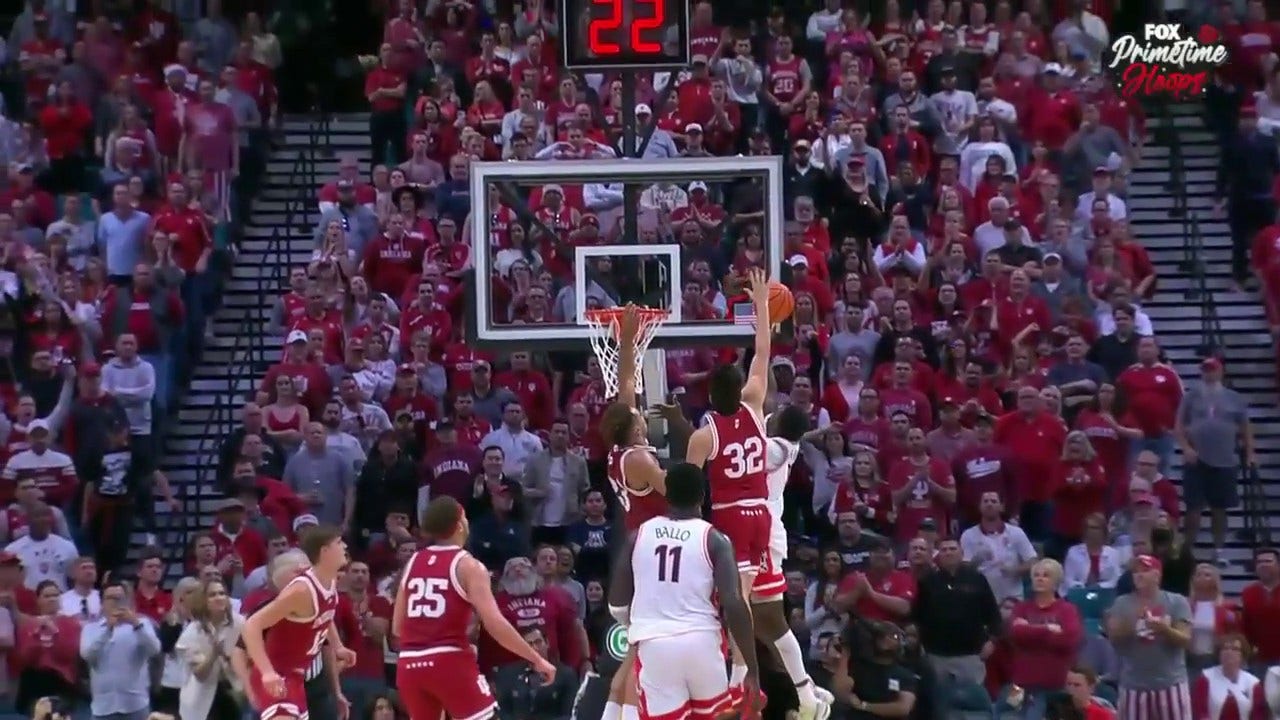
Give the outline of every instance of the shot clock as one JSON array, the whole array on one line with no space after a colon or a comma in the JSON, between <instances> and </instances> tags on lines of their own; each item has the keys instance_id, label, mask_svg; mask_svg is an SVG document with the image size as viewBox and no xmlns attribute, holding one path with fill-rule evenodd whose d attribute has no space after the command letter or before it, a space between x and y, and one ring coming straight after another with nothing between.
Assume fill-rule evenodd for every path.
<instances>
[{"instance_id":1,"label":"shot clock","mask_svg":"<svg viewBox=\"0 0 1280 720\"><path fill-rule=\"evenodd\" d=\"M561 15L565 67L571 69L674 69L689 66L689 0L565 0L564 11Z\"/></svg>"}]
</instances>

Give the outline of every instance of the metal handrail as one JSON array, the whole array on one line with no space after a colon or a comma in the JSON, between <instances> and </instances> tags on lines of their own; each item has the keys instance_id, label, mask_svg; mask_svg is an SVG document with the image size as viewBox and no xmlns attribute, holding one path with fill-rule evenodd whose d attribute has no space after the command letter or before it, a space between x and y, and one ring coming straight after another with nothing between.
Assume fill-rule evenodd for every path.
<instances>
[{"instance_id":1,"label":"metal handrail","mask_svg":"<svg viewBox=\"0 0 1280 720\"><path fill-rule=\"evenodd\" d=\"M226 384L225 393L216 396L216 403L202 430L196 456L203 459L196 471L196 492L184 494L182 501L185 520L183 524L184 546L190 533L199 529L200 501L209 486L220 486L218 454L224 438L220 429L233 424L238 400L245 397L244 382L248 381L251 387L267 357L268 344L276 339L265 331L263 317L251 312L242 319L236 331L225 378ZM306 222L307 209L314 193L310 178L315 177L315 156L321 134L328 132L328 118L323 116L320 122L313 122L309 130L308 146L299 153L288 175L288 187L294 191L287 201L284 222L274 228L261 259L271 270L257 274L255 294L255 307L270 307L287 276L289 238L295 228Z\"/></svg>"}]
</instances>

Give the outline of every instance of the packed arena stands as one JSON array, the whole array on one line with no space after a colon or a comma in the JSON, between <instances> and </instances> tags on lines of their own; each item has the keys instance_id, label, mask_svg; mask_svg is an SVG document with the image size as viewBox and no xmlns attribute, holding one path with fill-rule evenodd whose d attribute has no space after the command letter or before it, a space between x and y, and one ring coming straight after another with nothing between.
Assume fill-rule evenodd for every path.
<instances>
[{"instance_id":1,"label":"packed arena stands","mask_svg":"<svg viewBox=\"0 0 1280 720\"><path fill-rule=\"evenodd\" d=\"M470 516L469 550L491 570L503 612L560 670L545 684L481 632L476 645L504 719L596 717L626 645L606 603L619 509L604 466L602 369L588 347L484 346L472 334L480 326L578 325L582 310L626 303L625 278L593 264L591 289L576 285L562 248L638 241L678 245L685 285L672 293L687 316L730 325L746 267L774 264L794 293L795 315L774 341L770 407L801 406L813 420L786 490L786 611L815 681L836 693L838 717L1232 719L1280 717L1280 562L1268 529L1280 318L1279 28L1260 1L1178 9L1218 28L1231 56L1202 98L1169 101L1120 95L1103 57L1112 41L1163 9L1038 0L691 4L689 68L636 76L564 71L557 2L59 2L27 0L3 45L0 209L0 542L0 717L243 718L248 706L231 658L244 617L278 590L282 557L312 525L341 526L352 551L335 625L358 659L328 688L318 666L307 683L312 717L407 718L397 698L390 618L402 566L423 545L418 516L430 497L454 496ZM481 204L468 181L475 163L598 163L605 177L628 149L647 160L781 156L781 197L773 208L728 182L660 182L633 194L598 179L518 188ZM708 372L744 353L707 345L667 348L654 416L702 421ZM795 692L779 668L768 685L770 719L795 708ZM682 460L678 437L663 452Z\"/></svg>"}]
</instances>

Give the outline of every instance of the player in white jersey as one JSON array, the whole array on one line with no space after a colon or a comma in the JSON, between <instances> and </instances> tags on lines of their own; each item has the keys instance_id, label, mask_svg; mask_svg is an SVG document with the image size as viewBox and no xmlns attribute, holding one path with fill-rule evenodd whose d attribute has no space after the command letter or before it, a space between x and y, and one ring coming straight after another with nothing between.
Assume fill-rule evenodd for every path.
<instances>
[{"instance_id":1,"label":"player in white jersey","mask_svg":"<svg viewBox=\"0 0 1280 720\"><path fill-rule=\"evenodd\" d=\"M782 602L786 583L782 564L787 556L787 534L782 521L784 506L783 495L793 466L800 453L799 442L809 428L810 422L808 415L796 406L787 406L767 418L766 459L768 498L767 504L771 518L769 550L765 565L755 578L750 599L756 638L774 649L798 693L800 720L828 720L834 699L830 692L817 686L806 671L803 651L787 620Z\"/></svg>"},{"instance_id":2,"label":"player in white jersey","mask_svg":"<svg viewBox=\"0 0 1280 720\"><path fill-rule=\"evenodd\" d=\"M741 649L748 669L744 685L748 705L744 717L758 717L759 687L750 610L741 593L736 561L729 540L700 517L707 486L701 469L685 462L671 466L666 475L668 513L644 522L619 557L609 595L610 611L619 622L627 626L629 643L635 648L641 709L649 720L712 720L732 708L720 621Z\"/></svg>"}]
</instances>

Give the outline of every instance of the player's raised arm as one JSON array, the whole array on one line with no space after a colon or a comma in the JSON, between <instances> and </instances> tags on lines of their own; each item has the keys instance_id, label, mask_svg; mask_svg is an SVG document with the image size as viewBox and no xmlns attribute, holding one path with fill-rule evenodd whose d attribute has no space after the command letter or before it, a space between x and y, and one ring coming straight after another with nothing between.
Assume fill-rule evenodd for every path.
<instances>
[{"instance_id":1,"label":"player's raised arm","mask_svg":"<svg viewBox=\"0 0 1280 720\"><path fill-rule=\"evenodd\" d=\"M742 390L742 401L762 415L764 402L767 395L771 347L772 323L769 312L769 281L764 271L758 268L752 268L749 273L750 292L755 312L756 322L754 342L754 353L746 381Z\"/></svg>"},{"instance_id":2,"label":"player's raised arm","mask_svg":"<svg viewBox=\"0 0 1280 720\"><path fill-rule=\"evenodd\" d=\"M276 597L246 619L242 631L245 649L252 664L261 673L266 685L270 675L277 675L265 648L264 633L268 629L291 616L305 617L315 611L310 590L303 583L291 583Z\"/></svg>"},{"instance_id":3,"label":"player's raised arm","mask_svg":"<svg viewBox=\"0 0 1280 720\"><path fill-rule=\"evenodd\" d=\"M758 687L758 670L753 622L749 607L741 591L739 570L730 541L720 531L712 530L707 535L708 552L713 566L713 578L724 624L739 651L748 670L748 682ZM751 692L747 697L752 698L757 693Z\"/></svg>"},{"instance_id":4,"label":"player's raised arm","mask_svg":"<svg viewBox=\"0 0 1280 720\"><path fill-rule=\"evenodd\" d=\"M639 320L636 306L629 302L623 309L619 322L618 343L619 341L618 382L619 390L617 400L632 408L636 407L636 394L635 371L637 362L642 360L636 356L635 339L639 330Z\"/></svg>"},{"instance_id":5,"label":"player's raised arm","mask_svg":"<svg viewBox=\"0 0 1280 720\"><path fill-rule=\"evenodd\" d=\"M555 680L556 668L536 652L522 637L500 612L492 593L491 580L488 572L480 562L473 557L467 556L458 563L458 580L484 628L505 649L529 662L549 685Z\"/></svg>"}]
</instances>

